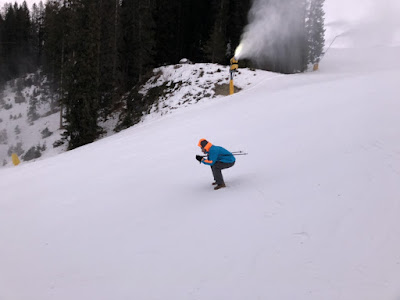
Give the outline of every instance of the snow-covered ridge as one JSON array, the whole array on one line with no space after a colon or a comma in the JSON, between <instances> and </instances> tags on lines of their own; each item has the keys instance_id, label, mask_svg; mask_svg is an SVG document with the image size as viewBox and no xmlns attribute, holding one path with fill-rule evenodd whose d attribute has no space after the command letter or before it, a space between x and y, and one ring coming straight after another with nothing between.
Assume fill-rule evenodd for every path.
<instances>
[{"instance_id":1,"label":"snow-covered ridge","mask_svg":"<svg viewBox=\"0 0 400 300\"><path fill-rule=\"evenodd\" d=\"M0 167L11 166L11 154L16 152L22 161L28 161L52 156L66 151L67 144L60 144L62 131L60 127L60 114L57 95L51 92L51 88L46 78L40 71L8 82L0 89ZM213 64L179 64L155 68L152 77L141 87L139 92L144 96L155 89L159 89L160 96L144 115L142 122L171 113L180 108L184 108L202 101L207 101L229 95L229 67ZM250 88L264 79L278 76L275 74L259 70L239 69L235 77L235 86L238 90ZM106 121L99 120L100 125L106 133L103 137L112 135L119 119L119 112Z\"/></svg>"},{"instance_id":2,"label":"snow-covered ridge","mask_svg":"<svg viewBox=\"0 0 400 300\"><path fill-rule=\"evenodd\" d=\"M159 98L151 107L143 120L153 119L166 114L171 113L178 108L187 107L202 101L208 101L229 95L229 67L215 64L178 64L157 68L153 70L154 75L147 82L139 91L142 95L146 95L152 89L160 88L162 91ZM234 78L235 90L237 93L241 90L248 89L267 78L273 78L280 75L274 73L258 70L253 70L247 69L239 69Z\"/></svg>"}]
</instances>

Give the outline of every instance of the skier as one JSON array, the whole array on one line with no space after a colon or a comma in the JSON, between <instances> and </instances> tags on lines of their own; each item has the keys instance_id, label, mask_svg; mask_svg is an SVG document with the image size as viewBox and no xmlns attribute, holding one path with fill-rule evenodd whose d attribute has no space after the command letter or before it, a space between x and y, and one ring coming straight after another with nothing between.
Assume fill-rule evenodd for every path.
<instances>
[{"instance_id":1,"label":"skier","mask_svg":"<svg viewBox=\"0 0 400 300\"><path fill-rule=\"evenodd\" d=\"M235 158L232 153L222 147L213 145L205 139L201 139L198 144L204 154L207 154L207 158L200 155L196 155L196 159L201 163L211 166L212 171L215 182L211 185L216 185L213 190L217 190L226 187L223 178L222 173L222 169L231 168L235 163Z\"/></svg>"}]
</instances>

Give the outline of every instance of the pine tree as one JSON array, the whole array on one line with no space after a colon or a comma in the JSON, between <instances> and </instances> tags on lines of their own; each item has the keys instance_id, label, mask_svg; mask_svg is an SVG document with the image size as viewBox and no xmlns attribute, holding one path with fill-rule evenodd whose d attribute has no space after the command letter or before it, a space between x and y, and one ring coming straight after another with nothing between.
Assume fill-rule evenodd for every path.
<instances>
[{"instance_id":1,"label":"pine tree","mask_svg":"<svg viewBox=\"0 0 400 300\"><path fill-rule=\"evenodd\" d=\"M0 55L1 63L0 79L7 80L20 76L20 74L33 71L35 67L32 51L32 38L30 28L31 27L29 11L25 1L19 7L17 3L13 5L7 3L4 7L4 15L1 20L0 37L1 51Z\"/></svg>"},{"instance_id":2,"label":"pine tree","mask_svg":"<svg viewBox=\"0 0 400 300\"><path fill-rule=\"evenodd\" d=\"M67 122L65 135L69 141L69 150L92 142L99 136L100 132L98 125L99 103L100 62L99 39L100 35L99 12L99 6L91 0L80 0L78 1L68 1L70 11L70 22L73 34L68 37L68 47L73 50L68 54L65 71L65 85L67 93L63 101L66 107L65 117Z\"/></svg>"},{"instance_id":3,"label":"pine tree","mask_svg":"<svg viewBox=\"0 0 400 300\"><path fill-rule=\"evenodd\" d=\"M43 69L53 83L60 83L62 75L62 64L65 54L65 40L68 33L67 10L65 6L61 6L59 2L53 1L46 2L43 20Z\"/></svg>"},{"instance_id":4,"label":"pine tree","mask_svg":"<svg viewBox=\"0 0 400 300\"><path fill-rule=\"evenodd\" d=\"M307 0L293 0L293 5L297 10L296 15L291 22L293 22L291 26L294 33L292 37L291 42L292 47L289 55L290 66L288 70L289 73L294 73L303 72L307 69L308 57L308 44L306 26L307 4Z\"/></svg>"},{"instance_id":5,"label":"pine tree","mask_svg":"<svg viewBox=\"0 0 400 300\"><path fill-rule=\"evenodd\" d=\"M152 0L123 0L121 7L121 24L122 28L121 55L121 64L126 88L134 86L137 83L153 64L154 60L155 34L154 22L152 16L154 7Z\"/></svg>"},{"instance_id":6,"label":"pine tree","mask_svg":"<svg viewBox=\"0 0 400 300\"><path fill-rule=\"evenodd\" d=\"M207 61L204 52L205 44L209 37L213 24L213 17L211 13L211 0L204 0L200 1L182 1L181 25L182 29L181 35L178 39L182 39L182 45L181 50L182 50L178 59L187 58L192 61L201 62Z\"/></svg>"},{"instance_id":7,"label":"pine tree","mask_svg":"<svg viewBox=\"0 0 400 300\"><path fill-rule=\"evenodd\" d=\"M100 59L99 63L100 71L99 75L100 77L99 89L100 99L99 106L102 118L106 119L113 110L121 94L119 88L121 75L120 74L118 66L119 60L118 52L119 22L119 0L100 0L100 12L99 16L100 20L100 47L99 51Z\"/></svg>"},{"instance_id":8,"label":"pine tree","mask_svg":"<svg viewBox=\"0 0 400 300\"><path fill-rule=\"evenodd\" d=\"M135 41L134 36L135 36L133 20L134 20L134 13L135 7L133 1L123 0L121 6L121 25L120 60L121 68L123 79L123 88L127 90L134 85L137 81L138 77L136 73L133 66L136 53L135 52Z\"/></svg>"},{"instance_id":9,"label":"pine tree","mask_svg":"<svg viewBox=\"0 0 400 300\"><path fill-rule=\"evenodd\" d=\"M35 2L32 8L32 15L31 20L32 20L31 24L32 32L32 46L33 54L36 58L35 63L37 66L41 66L43 62L44 27L44 7L42 1L40 1L38 6Z\"/></svg>"},{"instance_id":10,"label":"pine tree","mask_svg":"<svg viewBox=\"0 0 400 300\"><path fill-rule=\"evenodd\" d=\"M4 40L5 31L4 20L1 14L0 15L0 62L1 66L0 71L0 84L6 80L6 74L4 66L5 66L4 63L5 59Z\"/></svg>"},{"instance_id":11,"label":"pine tree","mask_svg":"<svg viewBox=\"0 0 400 300\"><path fill-rule=\"evenodd\" d=\"M229 57L233 57L235 50L240 43L241 35L245 26L247 25L247 17L250 7L250 0L230 0L229 16L227 30L227 39L231 45L230 50Z\"/></svg>"},{"instance_id":12,"label":"pine tree","mask_svg":"<svg viewBox=\"0 0 400 300\"><path fill-rule=\"evenodd\" d=\"M29 106L27 114L28 118L28 120L32 125L34 121L35 121L40 117L37 111L37 109L38 101L36 97L32 96L31 97L29 101Z\"/></svg>"},{"instance_id":13,"label":"pine tree","mask_svg":"<svg viewBox=\"0 0 400 300\"><path fill-rule=\"evenodd\" d=\"M65 105L65 96L68 92L66 88L66 62L72 51L69 41L70 37L74 34L72 25L70 21L72 17L72 11L67 1L62 2L60 1L48 1L45 6L43 21L43 40L42 69L51 83L51 87L58 95L60 110L60 128L64 129L63 120L63 116Z\"/></svg>"},{"instance_id":14,"label":"pine tree","mask_svg":"<svg viewBox=\"0 0 400 300\"><path fill-rule=\"evenodd\" d=\"M182 44L181 40L182 12L182 0L156 0L155 3L154 19L155 25L155 64L157 65L177 63L181 57L182 54L180 45Z\"/></svg>"},{"instance_id":15,"label":"pine tree","mask_svg":"<svg viewBox=\"0 0 400 300\"><path fill-rule=\"evenodd\" d=\"M227 44L228 46L227 33L228 16L229 6L229 0L216 0L214 3L214 7L216 15L213 27L208 41L205 46L205 51L209 60L213 63L225 63L227 60Z\"/></svg>"},{"instance_id":16,"label":"pine tree","mask_svg":"<svg viewBox=\"0 0 400 300\"><path fill-rule=\"evenodd\" d=\"M149 0L137 0L136 3L134 30L136 33L135 40L137 48L136 49L136 56L134 66L135 71L137 72L139 81L141 81L143 77L153 65L154 61L155 33L155 26L153 16L154 6L153 1Z\"/></svg>"},{"instance_id":17,"label":"pine tree","mask_svg":"<svg viewBox=\"0 0 400 300\"><path fill-rule=\"evenodd\" d=\"M320 59L322 55L325 42L324 33L325 33L324 24L324 15L325 15L323 7L324 5L324 0L310 0L309 8L310 6L307 21L308 45L308 54L309 52L308 61L309 63L314 64L319 63Z\"/></svg>"},{"instance_id":18,"label":"pine tree","mask_svg":"<svg viewBox=\"0 0 400 300\"><path fill-rule=\"evenodd\" d=\"M18 40L17 43L18 48L16 53L17 55L16 59L14 63L17 64L18 71L17 72L18 75L34 71L36 69L35 58L34 54L32 50L33 47L32 42L32 34L30 17L30 13L25 0L16 10L17 37Z\"/></svg>"}]
</instances>

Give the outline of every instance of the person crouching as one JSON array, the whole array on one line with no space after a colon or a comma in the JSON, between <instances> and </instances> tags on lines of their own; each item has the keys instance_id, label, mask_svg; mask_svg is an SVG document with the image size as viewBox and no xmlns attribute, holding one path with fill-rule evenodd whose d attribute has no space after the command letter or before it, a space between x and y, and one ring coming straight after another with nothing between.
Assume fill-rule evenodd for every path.
<instances>
[{"instance_id":1,"label":"person crouching","mask_svg":"<svg viewBox=\"0 0 400 300\"><path fill-rule=\"evenodd\" d=\"M236 160L233 154L224 148L222 147L213 145L205 139L200 139L198 145L201 149L203 153L207 155L207 157L199 156L201 155L196 155L196 159L201 163L211 166L212 173L215 181L211 185L216 185L213 190L217 190L226 187L222 174L222 170L232 167L235 163Z\"/></svg>"}]
</instances>

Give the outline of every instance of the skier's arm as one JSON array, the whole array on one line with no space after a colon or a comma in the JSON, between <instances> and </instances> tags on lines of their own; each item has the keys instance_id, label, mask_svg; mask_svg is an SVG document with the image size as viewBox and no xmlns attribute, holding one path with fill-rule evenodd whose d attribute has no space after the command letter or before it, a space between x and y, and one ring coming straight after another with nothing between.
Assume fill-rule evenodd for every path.
<instances>
[{"instance_id":1,"label":"skier's arm","mask_svg":"<svg viewBox=\"0 0 400 300\"><path fill-rule=\"evenodd\" d=\"M218 155L217 151L209 154L208 158L203 158L202 163L208 165L212 166L213 165L214 165L217 159Z\"/></svg>"}]
</instances>

